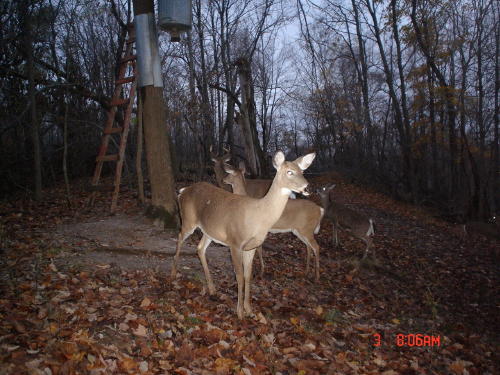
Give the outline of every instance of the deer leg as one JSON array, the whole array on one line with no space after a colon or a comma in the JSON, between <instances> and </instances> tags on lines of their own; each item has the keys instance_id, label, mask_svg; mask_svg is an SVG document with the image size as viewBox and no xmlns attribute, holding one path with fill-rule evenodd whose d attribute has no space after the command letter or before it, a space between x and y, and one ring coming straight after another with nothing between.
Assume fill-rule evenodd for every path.
<instances>
[{"instance_id":1,"label":"deer leg","mask_svg":"<svg viewBox=\"0 0 500 375\"><path fill-rule=\"evenodd\" d=\"M243 319L243 292L244 282L242 253L244 251L239 248L231 247L231 255L234 269L237 282L238 290L237 314L239 319Z\"/></svg>"},{"instance_id":2,"label":"deer leg","mask_svg":"<svg viewBox=\"0 0 500 375\"><path fill-rule=\"evenodd\" d=\"M177 271L177 267L180 254L181 247L184 241L193 233L196 228L197 227L193 228L189 229L191 230L186 230L182 228L179 234L177 243L176 248L176 253L173 260L171 271L171 277L176 277Z\"/></svg>"},{"instance_id":3,"label":"deer leg","mask_svg":"<svg viewBox=\"0 0 500 375\"><path fill-rule=\"evenodd\" d=\"M310 256L311 250L309 246L307 244L306 249L306 262L305 275L308 275L309 271L310 260Z\"/></svg>"},{"instance_id":4,"label":"deer leg","mask_svg":"<svg viewBox=\"0 0 500 375\"><path fill-rule=\"evenodd\" d=\"M315 239L313 235L311 237L307 239L308 247L308 257L311 249L314 254L315 258L315 281L318 282L320 277L319 270L319 249L320 251L319 245Z\"/></svg>"},{"instance_id":5,"label":"deer leg","mask_svg":"<svg viewBox=\"0 0 500 375\"><path fill-rule=\"evenodd\" d=\"M252 271L253 259L255 254L256 248L251 250L243 251L242 258L243 262L244 280L245 284L244 293L245 294L244 299L244 309L247 315L252 315L252 310L250 300L251 283Z\"/></svg>"},{"instance_id":6,"label":"deer leg","mask_svg":"<svg viewBox=\"0 0 500 375\"><path fill-rule=\"evenodd\" d=\"M369 238L365 240L365 241L367 245L363 256L362 259L363 260L367 257L368 253L373 241L372 237L369 237Z\"/></svg>"},{"instance_id":7,"label":"deer leg","mask_svg":"<svg viewBox=\"0 0 500 375\"><path fill-rule=\"evenodd\" d=\"M310 255L311 251L310 244L308 241L306 236L304 236L304 234L297 230L292 230L292 233L303 242L306 246L307 253L306 256L306 262L305 275L307 275L309 271L310 259Z\"/></svg>"},{"instance_id":8,"label":"deer leg","mask_svg":"<svg viewBox=\"0 0 500 375\"><path fill-rule=\"evenodd\" d=\"M214 295L216 291L208 266L205 254L207 248L211 242L211 240L208 236L204 234L201 240L198 245L197 250L198 255L201 263L203 267L207 283L208 290L210 295Z\"/></svg>"},{"instance_id":9,"label":"deer leg","mask_svg":"<svg viewBox=\"0 0 500 375\"><path fill-rule=\"evenodd\" d=\"M306 269L305 273L307 276L309 269L310 258L311 250L314 254L315 258L315 280L319 282L319 246L313 234L309 234L299 231L293 231L294 234L305 244L307 248Z\"/></svg>"},{"instance_id":10,"label":"deer leg","mask_svg":"<svg viewBox=\"0 0 500 375\"><path fill-rule=\"evenodd\" d=\"M263 257L263 249L261 244L256 250L259 257L260 263L260 277L263 278L264 274L264 269L265 267Z\"/></svg>"},{"instance_id":11,"label":"deer leg","mask_svg":"<svg viewBox=\"0 0 500 375\"><path fill-rule=\"evenodd\" d=\"M335 242L335 246L337 247L339 246L338 233L338 223L335 222L333 226L334 236Z\"/></svg>"},{"instance_id":12,"label":"deer leg","mask_svg":"<svg viewBox=\"0 0 500 375\"><path fill-rule=\"evenodd\" d=\"M311 240L311 247L314 253L315 257L315 281L318 282L320 277L319 271L320 273L319 264L319 249L320 251L319 245L315 239L314 236Z\"/></svg>"}]
</instances>

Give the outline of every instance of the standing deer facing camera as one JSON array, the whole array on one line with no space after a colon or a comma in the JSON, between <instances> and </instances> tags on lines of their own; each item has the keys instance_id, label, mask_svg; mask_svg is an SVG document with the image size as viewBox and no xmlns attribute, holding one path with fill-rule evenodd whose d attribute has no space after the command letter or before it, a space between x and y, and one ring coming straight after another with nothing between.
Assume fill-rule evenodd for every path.
<instances>
[{"instance_id":1,"label":"standing deer facing camera","mask_svg":"<svg viewBox=\"0 0 500 375\"><path fill-rule=\"evenodd\" d=\"M306 267L305 274L308 275L310 261L311 251L315 254L315 280L319 282L319 246L314 236L319 232L321 220L323 216L324 210L312 201L301 199L289 199L281 216L278 221L274 224L270 230L271 233L280 233L291 232L301 240L306 245L307 249ZM224 182L231 185L234 194L247 195L247 187L245 177L245 168L244 163L240 163L239 168L233 168L232 166L225 164L225 171L229 174L224 178ZM262 255L262 245L256 249L260 259L261 267L261 277L265 269Z\"/></svg>"},{"instance_id":2,"label":"standing deer facing camera","mask_svg":"<svg viewBox=\"0 0 500 375\"><path fill-rule=\"evenodd\" d=\"M372 244L374 232L373 220L365 215L357 212L346 206L332 200L330 194L331 190L337 186L334 184L329 186L320 188L318 192L321 198L322 205L325 210L325 217L329 219L333 222L333 235L335 240L335 244L337 247L339 243L338 236L338 229L339 227L349 232L352 236L361 240L367 245L362 259L365 259Z\"/></svg>"},{"instance_id":3,"label":"standing deer facing camera","mask_svg":"<svg viewBox=\"0 0 500 375\"><path fill-rule=\"evenodd\" d=\"M171 272L173 278L178 274L176 270L182 244L198 227L202 231L203 236L197 248L199 257L205 273L209 294L214 295L215 289L205 257L206 249L212 240L229 247L238 285L238 292L237 315L241 320L245 314L251 315L250 292L252 265L255 249L263 243L270 229L281 216L291 191L305 194L308 183L303 176L303 170L307 169L315 158L315 152L298 158L293 162L286 161L283 152L277 152L273 159L273 164L277 172L268 193L262 199L257 199L246 196L233 194L204 182L194 184L181 190L178 199L182 224Z\"/></svg>"}]
</instances>

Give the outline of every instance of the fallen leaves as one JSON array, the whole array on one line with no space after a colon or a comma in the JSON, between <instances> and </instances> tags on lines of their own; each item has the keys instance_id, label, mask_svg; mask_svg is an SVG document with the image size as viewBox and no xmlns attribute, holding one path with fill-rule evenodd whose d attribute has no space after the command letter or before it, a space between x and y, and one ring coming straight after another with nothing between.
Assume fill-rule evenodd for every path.
<instances>
[{"instance_id":1,"label":"fallen leaves","mask_svg":"<svg viewBox=\"0 0 500 375\"><path fill-rule=\"evenodd\" d=\"M140 306L141 308L146 309L151 306L151 301L148 297L144 297L144 298L141 303Z\"/></svg>"},{"instance_id":2,"label":"fallen leaves","mask_svg":"<svg viewBox=\"0 0 500 375\"><path fill-rule=\"evenodd\" d=\"M132 329L133 334L137 336L144 337L146 337L148 333L146 327L145 327L141 324L139 324L136 329Z\"/></svg>"},{"instance_id":3,"label":"fallen leaves","mask_svg":"<svg viewBox=\"0 0 500 375\"><path fill-rule=\"evenodd\" d=\"M466 368L472 366L473 364L472 362L459 359L457 359L448 366L449 370L455 374L458 375L465 375Z\"/></svg>"},{"instance_id":4,"label":"fallen leaves","mask_svg":"<svg viewBox=\"0 0 500 375\"><path fill-rule=\"evenodd\" d=\"M239 363L234 360L229 358L222 358L222 357L215 360L213 369L217 375L226 375L230 374L234 370L236 370L236 368L238 364Z\"/></svg>"},{"instance_id":5,"label":"fallen leaves","mask_svg":"<svg viewBox=\"0 0 500 375\"><path fill-rule=\"evenodd\" d=\"M377 220L385 232L377 241L378 266L354 272L345 258L356 253L356 241L342 236L343 248L330 247L331 229L322 229L318 236L322 249L320 283L315 283L303 274L303 244L293 236L281 235L269 239L276 248L265 252L269 273L262 279L254 280L253 304L255 317L238 321L234 312L236 294L234 276L230 270L214 270L214 278L219 292L214 300L204 293L204 281L192 267L175 280L169 279L164 266L159 270L122 269L112 262L97 260L90 268L66 263L65 252L83 250L54 242L50 231L38 222L38 217L58 215L33 211L26 214L8 217L10 228L23 229L10 231L2 246L0 315L0 373L48 375L81 374L236 374L241 375L274 374L406 374L447 373L457 375L493 374L498 360L498 347L483 333L488 331L489 303L496 297L490 289L499 281L488 264L477 258L464 256L449 245L446 236L415 224L415 218L399 217ZM396 346L397 333L441 335L441 347ZM449 298L461 282L466 282L471 292L455 302ZM380 346L373 346L373 334L380 334ZM385 228L397 228L397 237ZM483 322L479 327L468 321ZM472 310L460 309L463 304Z\"/></svg>"}]
</instances>

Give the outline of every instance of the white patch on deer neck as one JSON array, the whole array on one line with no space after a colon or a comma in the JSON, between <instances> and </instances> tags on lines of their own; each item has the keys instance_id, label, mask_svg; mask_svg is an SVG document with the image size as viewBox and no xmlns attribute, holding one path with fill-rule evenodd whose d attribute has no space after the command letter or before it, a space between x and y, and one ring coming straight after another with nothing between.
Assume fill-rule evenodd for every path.
<instances>
[{"instance_id":1,"label":"white patch on deer neck","mask_svg":"<svg viewBox=\"0 0 500 375\"><path fill-rule=\"evenodd\" d=\"M288 196L293 192L290 189L286 188L281 188L281 192L283 196L284 195Z\"/></svg>"}]
</instances>

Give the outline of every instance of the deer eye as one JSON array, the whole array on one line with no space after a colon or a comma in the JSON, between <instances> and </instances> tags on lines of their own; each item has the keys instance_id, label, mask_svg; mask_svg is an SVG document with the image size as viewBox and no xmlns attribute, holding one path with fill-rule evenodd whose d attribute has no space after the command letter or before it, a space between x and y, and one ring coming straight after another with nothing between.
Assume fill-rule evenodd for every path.
<instances>
[{"instance_id":1,"label":"deer eye","mask_svg":"<svg viewBox=\"0 0 500 375\"><path fill-rule=\"evenodd\" d=\"M291 170L288 170L287 173L287 175L291 176L295 173Z\"/></svg>"}]
</instances>

